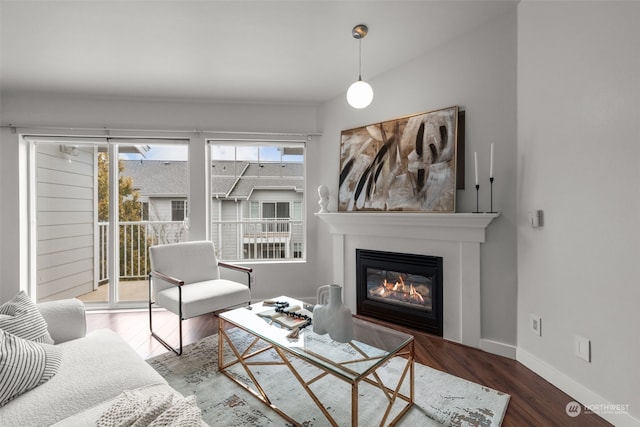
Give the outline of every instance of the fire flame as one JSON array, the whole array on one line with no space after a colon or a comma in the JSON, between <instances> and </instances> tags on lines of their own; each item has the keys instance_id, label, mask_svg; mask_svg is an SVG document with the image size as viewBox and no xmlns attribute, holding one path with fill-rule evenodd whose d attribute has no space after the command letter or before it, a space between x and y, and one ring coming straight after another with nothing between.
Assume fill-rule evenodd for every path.
<instances>
[{"instance_id":1,"label":"fire flame","mask_svg":"<svg viewBox=\"0 0 640 427\"><path fill-rule=\"evenodd\" d=\"M388 297L397 299L403 301L408 301L422 304L425 302L423 297L412 284L407 285L404 281L402 276L400 276L398 281L394 283L390 283L385 279L383 283L376 288L370 291L370 294L381 297Z\"/></svg>"}]
</instances>

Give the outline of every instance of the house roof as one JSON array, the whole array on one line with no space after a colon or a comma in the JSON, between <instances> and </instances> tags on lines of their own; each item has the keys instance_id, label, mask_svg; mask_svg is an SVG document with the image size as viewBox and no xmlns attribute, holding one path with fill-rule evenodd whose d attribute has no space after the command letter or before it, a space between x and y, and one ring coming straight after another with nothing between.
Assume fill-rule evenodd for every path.
<instances>
[{"instance_id":1,"label":"house roof","mask_svg":"<svg viewBox=\"0 0 640 427\"><path fill-rule=\"evenodd\" d=\"M133 187L139 191L141 195L146 196L166 197L175 196L186 197L188 188L188 173L187 162L181 161L172 162L148 160L123 160L124 168L120 176L130 176L133 181Z\"/></svg>"},{"instance_id":2,"label":"house roof","mask_svg":"<svg viewBox=\"0 0 640 427\"><path fill-rule=\"evenodd\" d=\"M236 161L212 161L211 166L211 194L220 198L232 198L249 199L254 189L304 191L304 168L302 163L281 163ZM133 185L144 197L186 197L188 190L188 161L135 160L123 160L124 169L120 175L132 177Z\"/></svg>"}]
</instances>

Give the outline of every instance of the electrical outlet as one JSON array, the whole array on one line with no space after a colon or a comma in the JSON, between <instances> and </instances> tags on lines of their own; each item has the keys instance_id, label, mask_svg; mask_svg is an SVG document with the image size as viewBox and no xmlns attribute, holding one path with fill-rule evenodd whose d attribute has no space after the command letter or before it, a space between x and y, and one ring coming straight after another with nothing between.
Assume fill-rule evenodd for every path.
<instances>
[{"instance_id":1,"label":"electrical outlet","mask_svg":"<svg viewBox=\"0 0 640 427\"><path fill-rule=\"evenodd\" d=\"M579 358L583 359L587 362L591 362L590 361L591 351L590 340L584 337L576 335L575 338L575 355Z\"/></svg>"},{"instance_id":2,"label":"electrical outlet","mask_svg":"<svg viewBox=\"0 0 640 427\"><path fill-rule=\"evenodd\" d=\"M541 317L538 315L534 314L530 314L530 329L532 333L538 336L542 336L541 323Z\"/></svg>"}]
</instances>

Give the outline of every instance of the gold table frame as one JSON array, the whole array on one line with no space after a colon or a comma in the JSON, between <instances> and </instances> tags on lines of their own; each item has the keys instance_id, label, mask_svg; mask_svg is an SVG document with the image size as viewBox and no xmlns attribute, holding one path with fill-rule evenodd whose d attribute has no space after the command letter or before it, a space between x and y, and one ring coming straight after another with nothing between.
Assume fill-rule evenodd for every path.
<instances>
[{"instance_id":1,"label":"gold table frame","mask_svg":"<svg viewBox=\"0 0 640 427\"><path fill-rule=\"evenodd\" d=\"M313 383L326 376L331 375L349 383L351 387L351 426L358 427L358 385L363 381L376 387L382 391L388 403L379 425L384 426L394 426L414 404L414 341L412 336L403 346L382 356L369 356L353 341L349 344L362 358L339 363L341 370L350 373L349 377L340 375L329 368L336 363L318 354L313 354L314 358L306 358L284 346L259 336L248 327L236 323L220 316L219 321L218 348L218 370L264 403L294 425L302 425L271 402L265 390L251 371L250 366L267 365L283 365L287 367L333 427L339 425L310 387ZM387 361L396 357L404 357L406 361L397 384L389 386L384 383L376 371ZM287 354L299 358L324 371L306 382L288 358ZM237 327L253 336L253 340L243 352L239 350L226 332L229 327ZM255 389L237 379L226 369L237 364L241 365L255 387ZM352 370L346 365L366 361L372 361L379 360L363 373ZM280 360L268 361L254 361L253 358L268 350L275 350ZM397 402L406 404L397 415L387 423L388 418ZM224 359L224 348L225 342L236 357L226 363ZM409 384L409 397L399 391L408 378ZM267 343L265 347L257 347L257 343Z\"/></svg>"}]
</instances>

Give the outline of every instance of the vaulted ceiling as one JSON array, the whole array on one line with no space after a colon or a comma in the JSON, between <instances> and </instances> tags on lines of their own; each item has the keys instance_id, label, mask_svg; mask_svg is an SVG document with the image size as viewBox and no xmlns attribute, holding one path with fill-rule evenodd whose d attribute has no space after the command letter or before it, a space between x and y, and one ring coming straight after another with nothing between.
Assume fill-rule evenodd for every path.
<instances>
[{"instance_id":1,"label":"vaulted ceiling","mask_svg":"<svg viewBox=\"0 0 640 427\"><path fill-rule=\"evenodd\" d=\"M476 0L464 1L270 1L188 1L184 0L162 1L141 0L135 1L62 1L0 0L0 87L4 93L32 91L87 96L151 97L165 99L212 100L232 102L288 102L319 103L341 95L358 74L358 43L351 35L352 26L362 23L369 25L369 34L362 42L362 77L366 80L412 60L497 16L513 10L517 2Z\"/></svg>"}]
</instances>

